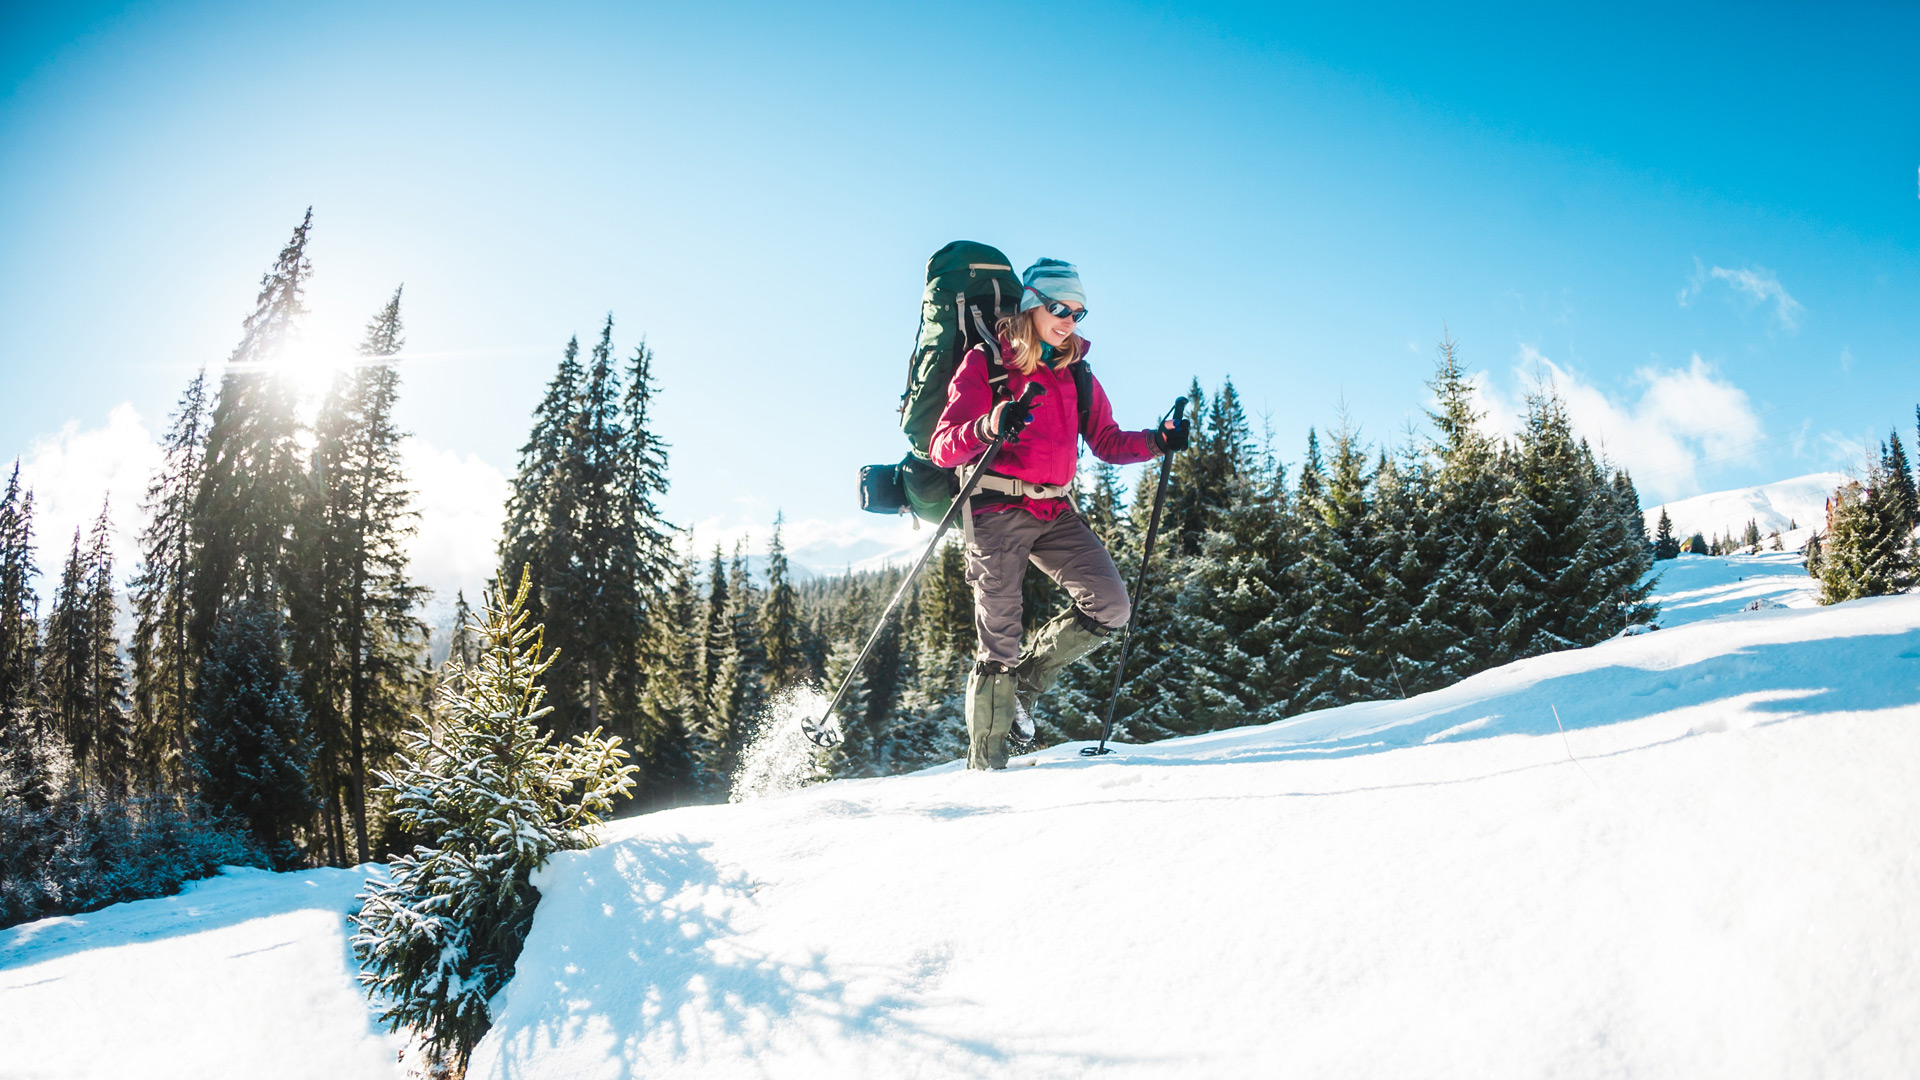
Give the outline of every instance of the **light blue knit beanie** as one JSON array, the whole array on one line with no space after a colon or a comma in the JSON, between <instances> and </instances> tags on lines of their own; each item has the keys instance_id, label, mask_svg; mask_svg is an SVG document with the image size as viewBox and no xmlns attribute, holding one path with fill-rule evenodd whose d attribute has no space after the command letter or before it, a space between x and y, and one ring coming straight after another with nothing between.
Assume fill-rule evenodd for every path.
<instances>
[{"instance_id":1,"label":"light blue knit beanie","mask_svg":"<svg viewBox=\"0 0 1920 1080\"><path fill-rule=\"evenodd\" d=\"M1042 306L1047 300L1078 303L1083 309L1088 305L1077 269L1074 265L1060 260L1041 258L1022 274L1023 291L1019 308L1022 312Z\"/></svg>"}]
</instances>

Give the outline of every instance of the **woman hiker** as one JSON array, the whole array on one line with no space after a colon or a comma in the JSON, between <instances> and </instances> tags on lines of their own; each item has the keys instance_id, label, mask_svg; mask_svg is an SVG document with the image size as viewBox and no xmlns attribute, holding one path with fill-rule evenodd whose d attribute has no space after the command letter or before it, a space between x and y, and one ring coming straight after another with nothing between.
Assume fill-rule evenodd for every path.
<instances>
[{"instance_id":1,"label":"woman hiker","mask_svg":"<svg viewBox=\"0 0 1920 1080\"><path fill-rule=\"evenodd\" d=\"M1185 418L1145 431L1122 431L1115 425L1109 400L1090 372L1082 377L1090 398L1082 433L1074 365L1085 358L1090 344L1074 331L1088 310L1077 268L1059 260L1041 259L1025 271L1017 314L1000 320L996 333L1008 379L998 402L989 382L992 366L985 345L975 345L957 368L930 447L933 463L951 469L975 461L997 434L1008 434L991 470L980 478L966 524L966 575L974 594L979 660L968 681L969 769L1005 768L1010 738L1023 746L1032 739L1031 706L1065 668L1126 624L1132 611L1125 587L1109 554L1067 497L1077 467L1078 441L1083 435L1094 455L1111 464L1137 463L1187 446ZM1040 629L1027 656L1021 657L1023 576L1029 560L1066 590L1074 606ZM1015 401L1029 382L1039 382L1046 392L1027 408Z\"/></svg>"}]
</instances>

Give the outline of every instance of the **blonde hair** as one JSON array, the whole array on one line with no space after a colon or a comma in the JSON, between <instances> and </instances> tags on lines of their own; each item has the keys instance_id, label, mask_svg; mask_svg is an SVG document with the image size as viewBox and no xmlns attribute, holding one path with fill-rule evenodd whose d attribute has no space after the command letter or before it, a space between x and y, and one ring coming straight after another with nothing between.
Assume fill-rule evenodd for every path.
<instances>
[{"instance_id":1,"label":"blonde hair","mask_svg":"<svg viewBox=\"0 0 1920 1080\"><path fill-rule=\"evenodd\" d=\"M1043 344L1033 318L1034 308L1000 319L995 331L1012 346L1011 355L1003 357L1007 366L1028 377L1042 364ZM1064 346L1057 351L1054 370L1063 369L1079 358L1080 340L1076 334L1069 337Z\"/></svg>"}]
</instances>

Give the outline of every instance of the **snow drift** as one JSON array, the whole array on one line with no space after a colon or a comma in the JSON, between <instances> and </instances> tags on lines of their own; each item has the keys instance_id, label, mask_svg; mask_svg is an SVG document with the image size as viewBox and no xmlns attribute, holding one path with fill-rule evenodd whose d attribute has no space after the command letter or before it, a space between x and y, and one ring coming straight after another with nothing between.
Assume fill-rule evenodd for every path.
<instances>
[{"instance_id":1,"label":"snow drift","mask_svg":"<svg viewBox=\"0 0 1920 1080\"><path fill-rule=\"evenodd\" d=\"M514 980L494 1001L496 1025L474 1058L471 1077L1663 1076L1906 1077L1920 1069L1920 595L1813 609L1787 556L1663 562L1668 629L1510 665L1413 700L1376 702L1085 759L1061 746L994 776L943 768L903 778L841 782L730 806L686 808L619 823L603 848L555 856L537 876L544 898ZM293 876L242 872L194 885L185 894L0 932L0 1076L393 1077L400 1041L377 1031L353 983L344 919L363 874L314 870ZM1789 607L1741 612L1758 598Z\"/></svg>"},{"instance_id":2,"label":"snow drift","mask_svg":"<svg viewBox=\"0 0 1920 1080\"><path fill-rule=\"evenodd\" d=\"M1517 663L1414 700L1370 703L1083 760L1067 746L997 776L943 768L905 778L837 783L759 802L661 813L622 824L607 847L557 856L537 877L545 898L473 1077L832 1076L1903 1076L1920 1064L1920 702L1920 597L1897 597L1808 612L1771 608Z\"/></svg>"}]
</instances>

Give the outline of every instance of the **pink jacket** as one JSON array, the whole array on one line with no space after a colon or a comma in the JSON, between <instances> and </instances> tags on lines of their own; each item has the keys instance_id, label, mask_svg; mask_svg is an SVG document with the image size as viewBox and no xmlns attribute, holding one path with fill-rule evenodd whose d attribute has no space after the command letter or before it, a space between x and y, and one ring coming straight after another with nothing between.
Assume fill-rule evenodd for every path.
<instances>
[{"instance_id":1,"label":"pink jacket","mask_svg":"<svg viewBox=\"0 0 1920 1080\"><path fill-rule=\"evenodd\" d=\"M1077 472L1079 427L1077 392L1071 371L1041 366L1029 377L1009 368L1008 390L1016 398L1029 382L1039 382L1046 391L1033 405L1034 417L1015 443L1003 444L991 472L1040 484L1068 484ZM979 433L977 422L995 404L987 376L991 366L983 347L977 346L966 354L948 388L948 400L931 439L930 456L935 464L951 469L976 459L989 443ZM1147 461L1158 454L1152 431L1121 431L1114 422L1110 401L1096 378L1092 378L1086 442L1097 458L1116 465ZM1046 521L1056 518L1069 504L1063 499L1023 499L1018 505ZM1006 509L1014 503L983 507L981 511ZM1084 358L1090 344L1081 338L1081 353ZM1003 338L1002 350L1012 351Z\"/></svg>"}]
</instances>

